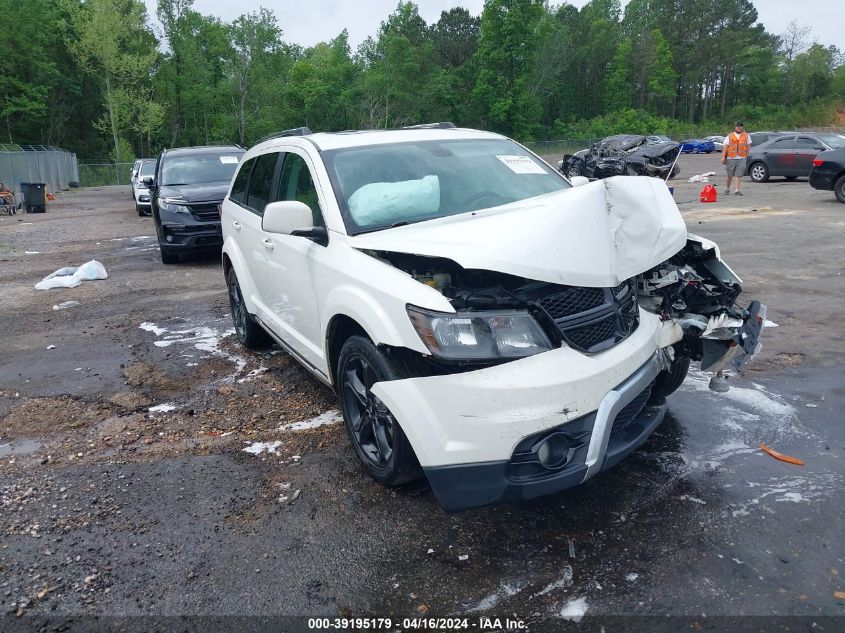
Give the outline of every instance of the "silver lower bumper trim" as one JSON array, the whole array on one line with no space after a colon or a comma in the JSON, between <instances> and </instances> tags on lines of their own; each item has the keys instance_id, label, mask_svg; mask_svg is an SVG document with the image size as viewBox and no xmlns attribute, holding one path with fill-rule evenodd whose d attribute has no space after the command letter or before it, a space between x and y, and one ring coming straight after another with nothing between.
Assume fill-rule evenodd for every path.
<instances>
[{"instance_id":1,"label":"silver lower bumper trim","mask_svg":"<svg viewBox=\"0 0 845 633\"><path fill-rule=\"evenodd\" d=\"M661 369L663 350L659 350L653 357L625 381L610 391L602 400L596 412L596 417L586 459L587 471L582 481L586 481L601 470L607 449L614 420L621 410L646 388L654 379Z\"/></svg>"}]
</instances>

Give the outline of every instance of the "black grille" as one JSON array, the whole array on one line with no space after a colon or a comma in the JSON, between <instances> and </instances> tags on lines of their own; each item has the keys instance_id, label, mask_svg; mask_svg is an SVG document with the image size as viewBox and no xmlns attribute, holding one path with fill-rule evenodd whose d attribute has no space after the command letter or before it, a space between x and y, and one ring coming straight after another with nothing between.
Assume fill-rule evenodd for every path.
<instances>
[{"instance_id":1,"label":"black grille","mask_svg":"<svg viewBox=\"0 0 845 633\"><path fill-rule=\"evenodd\" d=\"M617 320L614 314L597 322L581 327L575 327L566 329L564 333L567 341L577 347L587 351L599 344L610 339L614 338L617 327Z\"/></svg>"},{"instance_id":2,"label":"black grille","mask_svg":"<svg viewBox=\"0 0 845 633\"><path fill-rule=\"evenodd\" d=\"M198 219L206 221L219 220L220 218L220 213L217 204L206 204L202 205L194 205L190 207L192 214Z\"/></svg>"},{"instance_id":3,"label":"black grille","mask_svg":"<svg viewBox=\"0 0 845 633\"><path fill-rule=\"evenodd\" d=\"M600 288L574 287L567 287L560 291L540 299L537 303L555 320L599 307L605 302L604 290Z\"/></svg>"},{"instance_id":4,"label":"black grille","mask_svg":"<svg viewBox=\"0 0 845 633\"><path fill-rule=\"evenodd\" d=\"M649 399L655 382L652 382L628 404L621 410L614 420L611 431L611 435L615 434L623 430L641 414Z\"/></svg>"},{"instance_id":5,"label":"black grille","mask_svg":"<svg viewBox=\"0 0 845 633\"><path fill-rule=\"evenodd\" d=\"M611 288L563 287L537 301L537 305L545 310L558 328L563 339L571 346L584 352L595 353L605 350L620 342L635 330L638 325L638 306L633 278Z\"/></svg>"}]
</instances>

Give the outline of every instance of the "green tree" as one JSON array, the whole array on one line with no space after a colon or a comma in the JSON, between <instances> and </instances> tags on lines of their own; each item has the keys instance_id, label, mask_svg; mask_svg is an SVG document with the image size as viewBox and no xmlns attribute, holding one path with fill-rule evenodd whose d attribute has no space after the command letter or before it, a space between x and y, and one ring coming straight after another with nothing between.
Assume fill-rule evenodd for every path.
<instances>
[{"instance_id":1,"label":"green tree","mask_svg":"<svg viewBox=\"0 0 845 633\"><path fill-rule=\"evenodd\" d=\"M106 113L95 125L96 129L112 134L115 160L122 160L121 139L130 130L131 122L139 113L138 108L149 101L149 83L150 73L157 57L155 38L146 25L146 6L138 0L89 0L83 4L73 4L71 0L64 0L71 21L72 39L67 44L84 70L90 75L100 78L103 84L103 97Z\"/></svg>"},{"instance_id":2,"label":"green tree","mask_svg":"<svg viewBox=\"0 0 845 633\"><path fill-rule=\"evenodd\" d=\"M476 59L480 69L473 95L480 121L495 130L522 138L531 138L541 115L541 102L530 90L531 75L536 57L536 31L543 14L543 3L539 0L486 0L481 20L481 33Z\"/></svg>"}]
</instances>

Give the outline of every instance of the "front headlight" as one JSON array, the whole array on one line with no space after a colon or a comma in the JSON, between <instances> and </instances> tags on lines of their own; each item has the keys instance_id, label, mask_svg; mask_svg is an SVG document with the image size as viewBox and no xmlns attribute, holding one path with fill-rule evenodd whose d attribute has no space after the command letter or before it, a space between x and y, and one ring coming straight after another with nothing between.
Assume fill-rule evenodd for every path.
<instances>
[{"instance_id":1,"label":"front headlight","mask_svg":"<svg viewBox=\"0 0 845 633\"><path fill-rule=\"evenodd\" d=\"M181 199L163 198L158 201L159 210L175 213L180 213L189 214L190 210L185 205L185 201Z\"/></svg>"},{"instance_id":2,"label":"front headlight","mask_svg":"<svg viewBox=\"0 0 845 633\"><path fill-rule=\"evenodd\" d=\"M413 306L407 306L408 314L417 332L433 356L450 360L481 360L522 358L553 349L549 339L532 316L524 311L471 312L455 313L430 312Z\"/></svg>"}]
</instances>

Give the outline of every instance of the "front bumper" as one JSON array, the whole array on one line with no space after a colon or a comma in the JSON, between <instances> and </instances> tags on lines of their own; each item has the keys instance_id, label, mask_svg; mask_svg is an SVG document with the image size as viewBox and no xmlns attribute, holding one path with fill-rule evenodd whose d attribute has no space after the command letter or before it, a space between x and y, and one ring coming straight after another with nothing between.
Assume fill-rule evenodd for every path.
<instances>
[{"instance_id":1,"label":"front bumper","mask_svg":"<svg viewBox=\"0 0 845 633\"><path fill-rule=\"evenodd\" d=\"M604 468L611 454L616 461L638 446L660 421L662 412L642 427L642 433L628 438L623 446L610 438L610 429L617 414L649 385L659 370L661 325L658 317L640 309L640 326L622 342L600 353L587 355L565 347L494 367L464 373L381 382L373 386L373 393L387 405L402 427L444 508L455 510L512 498L526 498L545 494L579 483ZM530 437L557 430L580 435L583 446L575 450L565 469L534 481L510 479L505 475L517 449Z\"/></svg>"},{"instance_id":2,"label":"front bumper","mask_svg":"<svg viewBox=\"0 0 845 633\"><path fill-rule=\"evenodd\" d=\"M213 248L221 248L223 243L222 230L220 221L205 222L199 221L191 215L187 214L162 213L159 238L160 244L174 250L186 251Z\"/></svg>"},{"instance_id":3,"label":"front bumper","mask_svg":"<svg viewBox=\"0 0 845 633\"><path fill-rule=\"evenodd\" d=\"M596 474L612 467L646 441L663 420L666 410L666 403L648 404L652 383L662 367L656 355L624 382L612 390L603 398L598 410L573 422L538 435L536 442L555 434L564 434L571 439L570 458L563 467L544 473L520 476L520 458L518 452L509 460L484 463L434 467L425 468L424 471L439 502L446 511L453 512L495 503L520 501L551 494L582 483Z\"/></svg>"}]
</instances>

